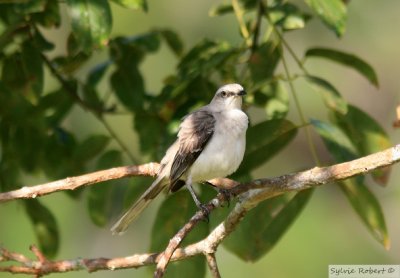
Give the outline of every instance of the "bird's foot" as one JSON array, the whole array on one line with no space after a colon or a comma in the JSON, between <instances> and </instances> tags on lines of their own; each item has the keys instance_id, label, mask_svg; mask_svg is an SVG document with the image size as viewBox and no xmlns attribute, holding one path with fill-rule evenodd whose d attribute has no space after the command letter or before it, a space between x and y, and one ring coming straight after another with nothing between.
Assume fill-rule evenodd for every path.
<instances>
[{"instance_id":1,"label":"bird's foot","mask_svg":"<svg viewBox=\"0 0 400 278\"><path fill-rule=\"evenodd\" d=\"M228 207L230 206L230 202L232 195L230 190L228 189L218 189L218 193L219 193L224 196L224 200L227 204L227 208Z\"/></svg>"},{"instance_id":2,"label":"bird's foot","mask_svg":"<svg viewBox=\"0 0 400 278\"><path fill-rule=\"evenodd\" d=\"M197 205L199 209L203 212L204 217L204 221L207 223L209 223L209 216L211 211L209 209L206 204L201 204L201 203Z\"/></svg>"},{"instance_id":3,"label":"bird's foot","mask_svg":"<svg viewBox=\"0 0 400 278\"><path fill-rule=\"evenodd\" d=\"M202 211L204 216L204 220L208 223L209 223L209 217L210 211L206 205L202 203L201 202L193 189L190 183L187 183L186 185L197 207Z\"/></svg>"}]
</instances>

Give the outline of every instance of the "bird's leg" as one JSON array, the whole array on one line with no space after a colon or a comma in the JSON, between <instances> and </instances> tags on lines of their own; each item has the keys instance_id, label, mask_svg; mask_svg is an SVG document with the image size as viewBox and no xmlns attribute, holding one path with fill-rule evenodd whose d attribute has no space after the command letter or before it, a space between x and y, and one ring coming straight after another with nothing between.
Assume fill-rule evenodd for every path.
<instances>
[{"instance_id":1,"label":"bird's leg","mask_svg":"<svg viewBox=\"0 0 400 278\"><path fill-rule=\"evenodd\" d=\"M210 212L206 205L202 204L199 199L194 190L192 186L192 181L191 176L189 176L186 181L186 186L190 193L197 207L202 210L205 216L207 222L209 222L209 216Z\"/></svg>"},{"instance_id":2,"label":"bird's leg","mask_svg":"<svg viewBox=\"0 0 400 278\"><path fill-rule=\"evenodd\" d=\"M196 204L197 207L200 208L201 208L202 204L199 199L193 188L191 184L187 183L186 185L193 199Z\"/></svg>"}]
</instances>

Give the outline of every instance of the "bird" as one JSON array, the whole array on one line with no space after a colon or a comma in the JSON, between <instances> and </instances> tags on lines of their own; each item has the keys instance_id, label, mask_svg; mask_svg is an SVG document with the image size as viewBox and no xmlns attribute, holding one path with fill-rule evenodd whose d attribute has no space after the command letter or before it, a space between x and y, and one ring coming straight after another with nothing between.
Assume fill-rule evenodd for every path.
<instances>
[{"instance_id":1,"label":"bird","mask_svg":"<svg viewBox=\"0 0 400 278\"><path fill-rule=\"evenodd\" d=\"M155 180L150 186L111 228L112 234L123 234L127 229L130 223L134 221L156 196L166 188L171 192L175 192L185 185L191 194L198 208L204 208L193 189L192 184L198 182L204 182L216 178L223 178L235 172L243 160L246 143L246 133L249 121L247 115L242 110L243 97L247 93L240 84L233 83L221 86L216 92L210 103L190 113L183 118L180 124L176 140L167 150L160 163L160 167Z\"/></svg>"}]
</instances>

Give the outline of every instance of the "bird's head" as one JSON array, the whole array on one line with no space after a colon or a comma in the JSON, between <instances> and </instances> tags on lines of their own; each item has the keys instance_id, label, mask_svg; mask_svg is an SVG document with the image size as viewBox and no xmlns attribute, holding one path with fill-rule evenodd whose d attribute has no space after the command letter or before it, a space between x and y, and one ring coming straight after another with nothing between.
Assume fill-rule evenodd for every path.
<instances>
[{"instance_id":1,"label":"bird's head","mask_svg":"<svg viewBox=\"0 0 400 278\"><path fill-rule=\"evenodd\" d=\"M218 89L215 95L210 104L220 109L241 109L242 103L242 97L247 94L246 93L244 89L241 85L235 83L233 84L228 84L223 86Z\"/></svg>"}]
</instances>

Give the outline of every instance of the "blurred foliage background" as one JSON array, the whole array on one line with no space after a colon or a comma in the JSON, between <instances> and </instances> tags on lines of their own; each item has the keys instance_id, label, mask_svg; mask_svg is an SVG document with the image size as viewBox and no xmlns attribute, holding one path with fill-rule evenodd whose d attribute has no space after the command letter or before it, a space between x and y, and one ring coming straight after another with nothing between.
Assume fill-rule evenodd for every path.
<instances>
[{"instance_id":1,"label":"blurred foliage background","mask_svg":"<svg viewBox=\"0 0 400 278\"><path fill-rule=\"evenodd\" d=\"M300 124L296 106L285 78L281 80L288 97L288 112L268 107L258 93L257 78L264 74L256 64L251 71L251 82L240 74L241 70L227 63L223 69L188 85L186 81L197 75L192 60L177 65L182 56L195 46L213 47L234 57L235 51L229 52L230 47L244 47L235 15L210 16L210 11L218 5L217 1L148 1L146 13L141 9L127 9L111 1L112 29L98 30L100 45L107 42L107 32L113 38L105 48L100 46L94 53L90 49L95 43L79 32L79 13L72 13L66 6L79 5L79 1L60 2L60 18L32 17L43 25L59 20L61 26L28 30L34 34L38 29L55 47L51 49L42 38L17 37L11 46L4 40L7 29L6 4L0 5L1 24L0 31L2 78L0 85L1 126L4 130L6 116L13 115L25 123L44 116L53 126L50 137L55 137L44 144L36 130L23 129L15 136L21 141L15 142L22 157L13 157L22 173L5 167L5 147L3 130L1 157L1 190L6 191L19 186L36 184L97 169L158 160L174 136L180 117L196 107L208 102L219 84L215 81L234 81L234 71L251 93L247 100L252 125L283 116L293 123ZM237 257L222 246L216 254L223 277L240 277L247 275L254 277L327 277L328 264L400 264L400 226L398 222L400 191L397 182L400 176L395 165L385 188L375 185L370 177L366 178L369 187L381 205L392 247L387 252L378 241L374 240L337 186L329 185L317 189L303 211L274 248L254 262L249 264L239 258L243 238L235 235L227 244L228 250L236 250ZM0 242L13 251L28 253L28 246L42 237L41 248L57 258L94 257L112 257L159 250L154 239L166 237L163 229L153 229L157 211L162 202L160 197L129 230L123 237L112 237L108 228L124 207L123 202L129 204L152 179L139 178L114 182L74 193L56 193L31 202L8 202L0 206ZM285 41L301 59L308 49L316 47L334 48L361 57L373 67L379 78L379 89L370 74L368 80L353 69L321 59L306 59L306 71L330 81L347 102L360 108L382 126L392 142L399 142L400 135L392 127L396 106L400 101L398 92L399 80L398 28L400 3L394 1L348 0L345 31L339 26L335 33L344 32L340 38L315 16L307 22L306 28L284 32ZM353 157L342 150L344 145L325 147L323 139L332 139L333 132L324 137L324 125L331 110L336 111L336 124L346 130L339 112L343 104L322 81L296 78L293 82L305 119L318 119L311 134L320 160L324 165ZM304 131L302 127L290 143L261 167L252 167L252 177L269 177L309 168L316 164L309 149ZM8 96L10 85L14 92L28 92L25 99L35 107L42 91L47 93L48 99L39 102L45 108L55 104L54 111L36 114L31 111L9 109L16 104ZM107 277L150 276L147 268L109 272L56 274L65 277ZM34 80L23 87L16 75L21 72L17 62L30 61L26 66L33 77L42 77L44 81L40 86ZM59 89L60 83L78 93L90 108L72 104L75 100ZM310 82L320 89L327 89L335 108L324 105L323 99L310 86ZM283 48L291 74L303 74L287 50ZM31 44L38 44L46 50L42 69L34 66L43 58ZM312 14L305 1L287 1ZM132 87L143 92L132 99L126 94ZM284 76L285 68L280 62L273 73ZM71 148L56 152L58 139ZM250 179L248 171L241 169L237 179ZM184 203L188 194L179 192L174 198ZM12 55L21 41L23 51L19 57ZM47 226L43 235L38 224L44 218ZM204 223L192 240L208 230ZM286 103L285 93L272 98ZM49 63L62 74L55 78ZM385 234L385 225L377 223L377 230ZM354 152L362 154L362 139ZM187 209L180 217L189 217L193 209ZM43 150L43 157L30 156L39 150ZM111 20L107 14L102 14L103 23ZM120 139L119 143L110 135L110 130ZM150 112L162 107L158 116ZM356 126L358 117L354 116L351 123ZM160 118L171 124L160 125ZM21 7L20 13L33 7ZM267 30L261 29L261 41ZM354 115L359 115L356 109L350 108ZM213 223L220 217L211 215ZM244 6L253 1L240 1ZM123 78L126 71L130 79ZM215 44L214 40L227 42ZM76 37L70 37L71 29ZM115 62L111 66L109 56Z\"/></svg>"}]
</instances>

